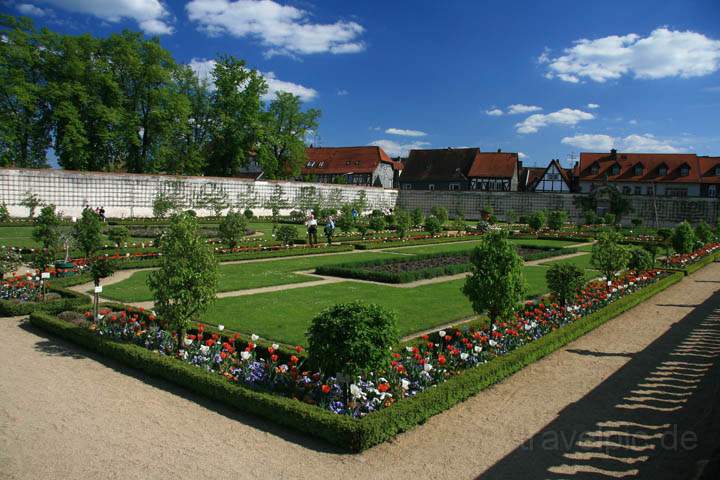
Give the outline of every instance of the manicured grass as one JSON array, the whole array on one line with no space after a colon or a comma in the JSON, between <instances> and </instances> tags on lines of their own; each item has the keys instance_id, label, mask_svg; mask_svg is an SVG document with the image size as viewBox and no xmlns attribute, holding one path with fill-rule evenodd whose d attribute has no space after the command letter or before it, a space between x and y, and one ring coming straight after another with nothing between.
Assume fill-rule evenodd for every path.
<instances>
[{"instance_id":1,"label":"manicured grass","mask_svg":"<svg viewBox=\"0 0 720 480\"><path fill-rule=\"evenodd\" d=\"M542 263L542 265L547 266L558 264L573 264L577 266L582 269L591 269L593 268L590 263L591 259L591 254L586 254L561 260L557 260L545 262Z\"/></svg>"},{"instance_id":2,"label":"manicured grass","mask_svg":"<svg viewBox=\"0 0 720 480\"><path fill-rule=\"evenodd\" d=\"M219 291L224 292L312 281L319 278L307 275L292 273L297 271L311 270L318 266L337 263L369 261L378 259L396 257L392 254L379 252L360 252L356 254L350 254L318 256L308 256L271 261L228 264L220 264L220 272ZM136 302L152 300L152 296L146 284L150 271L141 271L135 273L128 279L118 283L104 287L103 297L124 302Z\"/></svg>"}]
</instances>

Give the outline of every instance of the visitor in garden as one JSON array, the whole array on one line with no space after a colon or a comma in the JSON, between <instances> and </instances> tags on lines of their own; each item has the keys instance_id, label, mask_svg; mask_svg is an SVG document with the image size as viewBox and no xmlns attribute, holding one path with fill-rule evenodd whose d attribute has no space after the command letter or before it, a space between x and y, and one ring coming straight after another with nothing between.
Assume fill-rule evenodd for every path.
<instances>
[{"instance_id":1,"label":"visitor in garden","mask_svg":"<svg viewBox=\"0 0 720 480\"><path fill-rule=\"evenodd\" d=\"M331 215L327 217L326 223L324 229L324 233L327 239L327 245L330 246L332 242L332 238L334 234L335 226L334 220L332 215Z\"/></svg>"},{"instance_id":2,"label":"visitor in garden","mask_svg":"<svg viewBox=\"0 0 720 480\"><path fill-rule=\"evenodd\" d=\"M317 227L318 223L314 215L311 213L306 222L308 237L308 239L310 246L314 246L317 242Z\"/></svg>"}]
</instances>

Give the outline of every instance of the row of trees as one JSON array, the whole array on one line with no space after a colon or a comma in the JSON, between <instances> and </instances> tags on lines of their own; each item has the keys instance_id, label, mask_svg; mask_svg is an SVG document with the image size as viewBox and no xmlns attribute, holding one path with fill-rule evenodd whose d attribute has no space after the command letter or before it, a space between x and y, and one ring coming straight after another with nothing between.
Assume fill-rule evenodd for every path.
<instances>
[{"instance_id":1,"label":"row of trees","mask_svg":"<svg viewBox=\"0 0 720 480\"><path fill-rule=\"evenodd\" d=\"M52 146L61 167L76 170L116 171L228 176L234 175L254 157L269 178L281 178L298 174L305 157L305 135L316 128L320 112L314 109L302 110L299 97L280 91L268 106L262 101L269 88L262 75L231 55L218 58L212 72L213 84L199 79L189 66L177 63L157 38L145 39L141 33L127 31L104 38L64 35L46 29L36 30L29 19L2 15L0 19L0 79L0 166L46 167L46 151Z\"/></svg>"}]
</instances>

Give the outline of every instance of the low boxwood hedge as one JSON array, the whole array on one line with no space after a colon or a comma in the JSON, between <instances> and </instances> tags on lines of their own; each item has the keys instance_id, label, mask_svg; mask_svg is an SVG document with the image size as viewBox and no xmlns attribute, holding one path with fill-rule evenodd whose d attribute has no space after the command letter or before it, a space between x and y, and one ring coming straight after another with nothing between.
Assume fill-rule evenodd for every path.
<instances>
[{"instance_id":1,"label":"low boxwood hedge","mask_svg":"<svg viewBox=\"0 0 720 480\"><path fill-rule=\"evenodd\" d=\"M465 242L476 240L482 234L476 233L461 236L447 237L436 237L424 239L406 240L392 239L394 240L382 241L372 240L356 242L354 244L355 248L359 250L366 250L384 248L390 248L410 246L418 246L442 243Z\"/></svg>"},{"instance_id":2,"label":"low boxwood hedge","mask_svg":"<svg viewBox=\"0 0 720 480\"><path fill-rule=\"evenodd\" d=\"M37 327L152 375L157 376L244 411L321 438L354 452L361 451L383 442L426 421L431 417L448 409L509 376L644 301L682 279L683 273L675 272L661 279L656 283L621 299L594 313L479 367L466 370L434 388L425 391L412 398L405 399L388 408L375 412L360 420L355 420L288 398L230 383L218 374L209 373L185 363L135 345L104 339L85 329L61 320L45 312L37 311L30 316L31 323Z\"/></svg>"},{"instance_id":3,"label":"low boxwood hedge","mask_svg":"<svg viewBox=\"0 0 720 480\"><path fill-rule=\"evenodd\" d=\"M58 293L62 298L45 302L22 302L10 300L0 300L0 317L10 317L27 315L35 311L42 311L55 314L69 310L76 310L91 303L90 298L86 295L63 288L55 286L48 287L48 293Z\"/></svg>"}]
</instances>

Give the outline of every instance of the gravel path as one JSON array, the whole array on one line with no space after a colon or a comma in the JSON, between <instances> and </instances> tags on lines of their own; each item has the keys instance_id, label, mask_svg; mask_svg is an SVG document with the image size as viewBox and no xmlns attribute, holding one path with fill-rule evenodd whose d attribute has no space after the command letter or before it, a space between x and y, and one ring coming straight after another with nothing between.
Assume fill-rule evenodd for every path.
<instances>
[{"instance_id":1,"label":"gravel path","mask_svg":"<svg viewBox=\"0 0 720 480\"><path fill-rule=\"evenodd\" d=\"M393 440L357 455L343 454L328 445L205 400L162 381L154 380L24 326L19 319L0 319L0 366L0 477L11 479L92 479L205 478L211 474L227 478L355 478L360 479L437 478L495 478L584 478L578 473L594 471L592 478L641 475L644 479L678 478L678 469L689 468L703 449L673 454L656 447L656 429L673 424L685 431L689 419L702 440L708 406L716 405L720 344L720 264L715 263L657 296L506 380ZM605 453L574 445L565 449L517 448L546 432L582 431L595 433L601 422L612 433L634 427L642 448L620 453L615 449ZM674 384L680 394L681 403L651 402L646 398L666 394ZM661 393L632 393L633 389L654 390ZM612 446L601 434L595 441ZM674 373L685 366L691 374ZM623 463L601 455L632 462Z\"/></svg>"}]
</instances>

